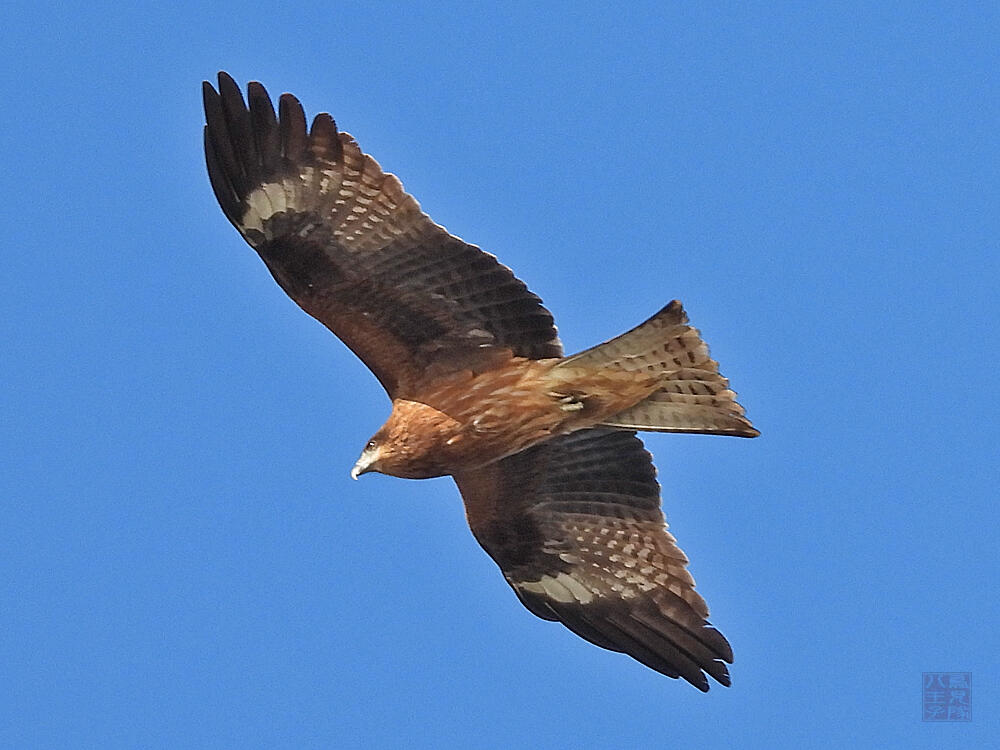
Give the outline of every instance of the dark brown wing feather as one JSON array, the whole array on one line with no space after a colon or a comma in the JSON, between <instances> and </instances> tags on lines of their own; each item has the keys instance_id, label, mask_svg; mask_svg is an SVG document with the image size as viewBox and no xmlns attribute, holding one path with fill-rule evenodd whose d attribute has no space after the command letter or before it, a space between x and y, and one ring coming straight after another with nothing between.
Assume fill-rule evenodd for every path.
<instances>
[{"instance_id":1,"label":"dark brown wing feather","mask_svg":"<svg viewBox=\"0 0 1000 750\"><path fill-rule=\"evenodd\" d=\"M709 689L705 672L723 685L731 684L725 662L732 663L732 652L726 639L707 623L708 610L686 568L687 559L666 528L660 506L659 488L651 458L634 432L598 428L580 431L558 438L488 466L455 477L465 502L469 523L478 541L496 562L524 605L541 618L560 621L579 636L605 648L626 653L649 667L671 677L682 677L704 692Z\"/></svg>"},{"instance_id":2,"label":"dark brown wing feather","mask_svg":"<svg viewBox=\"0 0 1000 750\"><path fill-rule=\"evenodd\" d=\"M305 116L299 101L289 94L281 96L277 118L266 90L258 83L248 84L248 108L235 81L220 72L218 92L206 81L203 88L206 117L205 152L211 184L224 213L264 260L276 280L295 302L339 336L371 369L392 397L403 396L432 364L436 370L462 367L484 350L509 349L514 355L535 358L560 356L561 348L551 316L536 296L493 256L453 236L423 213L395 176L384 173L374 159L362 153L351 135L339 133L330 115L318 114L307 133Z\"/></svg>"}]
</instances>

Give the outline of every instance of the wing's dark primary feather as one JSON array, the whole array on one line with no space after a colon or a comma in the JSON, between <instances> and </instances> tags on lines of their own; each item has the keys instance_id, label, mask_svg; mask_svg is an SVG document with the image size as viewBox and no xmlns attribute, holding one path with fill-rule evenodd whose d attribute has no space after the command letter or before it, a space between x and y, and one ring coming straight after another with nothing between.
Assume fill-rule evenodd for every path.
<instances>
[{"instance_id":1,"label":"wing's dark primary feather","mask_svg":"<svg viewBox=\"0 0 1000 750\"><path fill-rule=\"evenodd\" d=\"M686 568L687 559L666 527L660 507L659 488L651 458L634 432L595 428L562 436L491 465L455 477L465 502L469 523L478 541L496 562L524 605L541 618L560 621L578 635L604 648L624 652L649 667L671 677L682 677L702 691L708 691L706 673L725 686L730 684L726 662L732 663L732 651L726 639L706 621L708 610Z\"/></svg>"},{"instance_id":2,"label":"wing's dark primary feather","mask_svg":"<svg viewBox=\"0 0 1000 750\"><path fill-rule=\"evenodd\" d=\"M288 93L281 96L277 118L266 90L258 83L248 84L248 108L234 79L220 72L218 92L209 82L203 83L206 161L213 190L226 216L264 260L277 281L295 302L339 336L370 368L392 397L402 396L429 368L460 367L485 350L509 349L515 356L538 358L560 356L562 351L550 313L512 272L487 253L453 236L423 213L395 176L384 173L373 158L362 153L351 135L339 132L328 113L316 116L309 131L300 102Z\"/></svg>"}]
</instances>

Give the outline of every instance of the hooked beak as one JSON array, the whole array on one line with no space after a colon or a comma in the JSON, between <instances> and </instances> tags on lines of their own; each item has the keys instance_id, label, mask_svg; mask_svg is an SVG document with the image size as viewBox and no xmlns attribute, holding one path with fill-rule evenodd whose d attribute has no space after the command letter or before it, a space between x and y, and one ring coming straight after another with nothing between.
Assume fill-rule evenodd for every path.
<instances>
[{"instance_id":1,"label":"hooked beak","mask_svg":"<svg viewBox=\"0 0 1000 750\"><path fill-rule=\"evenodd\" d=\"M351 470L350 475L352 479L357 480L360 475L373 471L372 466L377 458L377 451L365 449Z\"/></svg>"}]
</instances>

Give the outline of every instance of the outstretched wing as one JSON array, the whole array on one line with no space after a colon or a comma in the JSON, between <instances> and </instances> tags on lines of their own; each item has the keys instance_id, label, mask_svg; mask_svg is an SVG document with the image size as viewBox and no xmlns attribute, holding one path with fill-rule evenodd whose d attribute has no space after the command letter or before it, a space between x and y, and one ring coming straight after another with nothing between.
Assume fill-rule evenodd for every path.
<instances>
[{"instance_id":1,"label":"outstretched wing","mask_svg":"<svg viewBox=\"0 0 1000 750\"><path fill-rule=\"evenodd\" d=\"M562 436L491 465L455 477L463 497L473 534L498 565L524 605L540 618L560 621L576 634L604 648L624 652L654 670L674 678L682 677L704 692L709 687L705 672L726 687L731 683L725 662L732 663L732 651L726 639L706 621L708 609L686 568L687 559L666 527L660 507L659 488L650 456L633 432L594 428Z\"/></svg>"},{"instance_id":2,"label":"outstretched wing","mask_svg":"<svg viewBox=\"0 0 1000 750\"><path fill-rule=\"evenodd\" d=\"M339 132L329 114L318 114L308 132L303 108L291 94L281 96L277 118L266 90L258 83L248 84L249 108L233 78L220 72L218 93L207 81L203 86L206 117L205 154L212 187L226 216L262 258L276 280L296 303L340 337L370 368L392 397L402 396L427 370L458 369L501 350L529 358L560 356L561 349L551 315L534 294L493 256L455 237L429 218L393 175L384 173L374 159L363 153L350 135Z\"/></svg>"}]
</instances>

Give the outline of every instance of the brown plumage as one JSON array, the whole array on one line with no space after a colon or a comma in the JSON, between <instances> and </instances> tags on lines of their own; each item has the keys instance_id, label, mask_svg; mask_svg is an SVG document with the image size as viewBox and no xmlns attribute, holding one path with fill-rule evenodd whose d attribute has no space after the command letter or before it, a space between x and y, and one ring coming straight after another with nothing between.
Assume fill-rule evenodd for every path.
<instances>
[{"instance_id":1,"label":"brown plumage","mask_svg":"<svg viewBox=\"0 0 1000 750\"><path fill-rule=\"evenodd\" d=\"M308 131L302 105L288 93L280 98L278 116L262 85L248 84L248 108L235 81L220 72L218 91L204 83L206 160L212 187L226 216L261 257L276 280L295 302L339 337L372 369L392 400L392 415L366 446L351 476L373 471L412 479L452 474L462 494L470 527L526 607L541 618L560 621L580 636L604 648L625 652L650 668L708 690L706 674L728 686L729 644L706 620L709 612L686 568L687 560L664 525L654 467L634 430L757 436L701 339L676 300L634 330L577 355L565 358L549 311L506 266L433 223L393 175L389 175L325 114L317 115Z\"/></svg>"}]
</instances>

